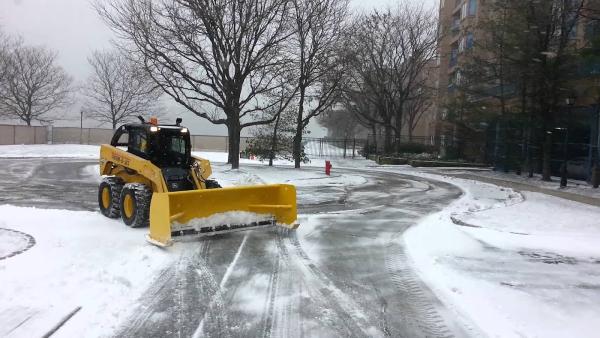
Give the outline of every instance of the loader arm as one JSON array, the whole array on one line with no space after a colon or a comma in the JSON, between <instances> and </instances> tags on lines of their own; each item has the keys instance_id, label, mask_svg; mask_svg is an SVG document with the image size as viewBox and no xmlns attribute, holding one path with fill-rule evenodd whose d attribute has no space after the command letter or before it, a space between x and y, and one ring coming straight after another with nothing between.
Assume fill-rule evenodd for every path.
<instances>
[{"instance_id":1,"label":"loader arm","mask_svg":"<svg viewBox=\"0 0 600 338\"><path fill-rule=\"evenodd\" d=\"M127 183L150 183L153 192L168 192L166 183L162 174L161 169L147 160L128 152L107 144L102 144L100 151L100 175L112 175L121 176Z\"/></svg>"}]
</instances>

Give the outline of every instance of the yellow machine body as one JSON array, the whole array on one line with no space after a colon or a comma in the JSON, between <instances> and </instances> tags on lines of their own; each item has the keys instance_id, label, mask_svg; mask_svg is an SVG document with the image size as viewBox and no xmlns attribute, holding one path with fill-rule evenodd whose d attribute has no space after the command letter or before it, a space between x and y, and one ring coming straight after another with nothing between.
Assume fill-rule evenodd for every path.
<instances>
[{"instance_id":1,"label":"yellow machine body","mask_svg":"<svg viewBox=\"0 0 600 338\"><path fill-rule=\"evenodd\" d=\"M147 238L151 243L161 246L171 245L173 233L194 233L193 228L184 226L194 219L205 218L218 214L234 211L243 211L270 216L276 224L292 229L296 229L297 210L295 186L283 184L230 187L214 189L206 189L205 181L212 173L210 162L205 159L194 157L195 162L190 169L190 176L194 181L196 189L187 191L169 192L160 168L156 166L149 161L119 148L106 144L101 146L100 155L100 175L118 176L126 183L143 183L152 189L152 197L150 207L150 230ZM177 228L173 229L173 224L177 224Z\"/></svg>"}]
</instances>

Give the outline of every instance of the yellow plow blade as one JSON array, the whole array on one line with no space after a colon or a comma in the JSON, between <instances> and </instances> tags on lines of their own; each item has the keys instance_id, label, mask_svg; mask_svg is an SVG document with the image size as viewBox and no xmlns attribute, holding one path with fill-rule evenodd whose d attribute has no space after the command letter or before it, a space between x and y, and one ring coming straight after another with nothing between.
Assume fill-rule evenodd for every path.
<instances>
[{"instance_id":1,"label":"yellow plow blade","mask_svg":"<svg viewBox=\"0 0 600 338\"><path fill-rule=\"evenodd\" d=\"M291 229L296 229L299 225L295 223L297 216L296 191L294 185L275 185L247 186L163 193L153 193L150 211L150 232L148 236L148 241L158 246L167 246L171 244L173 236L181 234L201 234L197 228L185 226L193 220L205 218L215 215L235 211L249 212L267 216L278 224ZM212 234L250 228L265 225L265 220L247 225L236 224L231 226L214 227ZM176 228L171 224L177 224Z\"/></svg>"}]
</instances>

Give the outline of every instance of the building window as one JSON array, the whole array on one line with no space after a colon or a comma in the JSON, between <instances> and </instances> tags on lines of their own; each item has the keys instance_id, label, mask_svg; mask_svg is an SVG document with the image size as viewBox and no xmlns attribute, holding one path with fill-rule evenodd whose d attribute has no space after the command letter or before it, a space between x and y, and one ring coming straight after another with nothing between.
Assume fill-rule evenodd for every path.
<instances>
[{"instance_id":1,"label":"building window","mask_svg":"<svg viewBox=\"0 0 600 338\"><path fill-rule=\"evenodd\" d=\"M461 13L460 18L463 19L467 17L468 9L468 3L464 3L461 8Z\"/></svg>"},{"instance_id":2,"label":"building window","mask_svg":"<svg viewBox=\"0 0 600 338\"><path fill-rule=\"evenodd\" d=\"M460 30L460 19L461 21L460 15L459 15L452 17L452 25L451 30L456 33Z\"/></svg>"},{"instance_id":3,"label":"building window","mask_svg":"<svg viewBox=\"0 0 600 338\"><path fill-rule=\"evenodd\" d=\"M465 46L467 50L469 50L473 48L474 44L474 37L473 33L467 33L466 38L466 46Z\"/></svg>"},{"instance_id":4,"label":"building window","mask_svg":"<svg viewBox=\"0 0 600 338\"><path fill-rule=\"evenodd\" d=\"M452 48L452 49L450 57L449 66L452 67L456 65L458 60L458 46L456 46Z\"/></svg>"},{"instance_id":5,"label":"building window","mask_svg":"<svg viewBox=\"0 0 600 338\"><path fill-rule=\"evenodd\" d=\"M469 0L469 4L468 13L469 16L475 16L477 12L477 0Z\"/></svg>"}]
</instances>

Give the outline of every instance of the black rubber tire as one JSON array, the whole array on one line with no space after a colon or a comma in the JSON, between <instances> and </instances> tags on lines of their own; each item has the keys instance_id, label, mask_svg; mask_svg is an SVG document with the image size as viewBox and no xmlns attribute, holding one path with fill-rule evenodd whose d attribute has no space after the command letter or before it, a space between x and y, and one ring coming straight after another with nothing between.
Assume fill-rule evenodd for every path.
<instances>
[{"instance_id":1,"label":"black rubber tire","mask_svg":"<svg viewBox=\"0 0 600 338\"><path fill-rule=\"evenodd\" d=\"M128 217L125 212L121 212L121 217L124 223L129 226L134 228L145 227L149 226L149 214L152 195L152 190L144 184L136 183L129 183L124 186L122 190L119 203L121 210L124 210L124 202L127 195L131 196L133 203L133 211L131 217Z\"/></svg>"},{"instance_id":2,"label":"black rubber tire","mask_svg":"<svg viewBox=\"0 0 600 338\"><path fill-rule=\"evenodd\" d=\"M117 177L104 177L99 185L98 194L98 202L101 213L105 216L111 218L118 218L120 215L120 197L122 188L124 184L121 178ZM109 189L109 195L110 201L108 204L108 208L104 206L102 198L103 190L105 189Z\"/></svg>"},{"instance_id":3,"label":"black rubber tire","mask_svg":"<svg viewBox=\"0 0 600 338\"><path fill-rule=\"evenodd\" d=\"M220 184L215 180L206 180L205 183L207 189L211 189L222 188Z\"/></svg>"}]
</instances>

